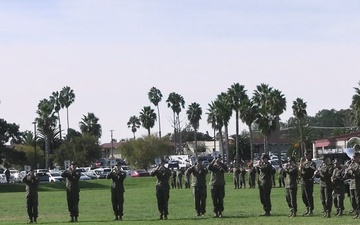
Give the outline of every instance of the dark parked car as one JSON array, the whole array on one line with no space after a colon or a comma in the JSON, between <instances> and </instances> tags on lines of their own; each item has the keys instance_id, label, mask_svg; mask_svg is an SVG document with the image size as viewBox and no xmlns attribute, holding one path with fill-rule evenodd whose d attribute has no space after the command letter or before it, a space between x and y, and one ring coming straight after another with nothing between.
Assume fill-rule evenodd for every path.
<instances>
[{"instance_id":1,"label":"dark parked car","mask_svg":"<svg viewBox=\"0 0 360 225\"><path fill-rule=\"evenodd\" d=\"M131 177L146 177L150 176L150 173L144 169L137 169L139 170L134 170L131 175Z\"/></svg>"},{"instance_id":2,"label":"dark parked car","mask_svg":"<svg viewBox=\"0 0 360 225\"><path fill-rule=\"evenodd\" d=\"M37 175L39 178L39 182L49 182L49 178L50 176L45 172L39 172L41 173L37 173Z\"/></svg>"}]
</instances>

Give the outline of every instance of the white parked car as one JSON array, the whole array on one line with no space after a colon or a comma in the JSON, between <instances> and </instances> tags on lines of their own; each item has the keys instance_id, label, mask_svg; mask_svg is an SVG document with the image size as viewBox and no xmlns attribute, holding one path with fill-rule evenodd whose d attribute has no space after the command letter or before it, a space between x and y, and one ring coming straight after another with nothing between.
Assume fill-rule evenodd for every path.
<instances>
[{"instance_id":1,"label":"white parked car","mask_svg":"<svg viewBox=\"0 0 360 225\"><path fill-rule=\"evenodd\" d=\"M47 173L49 176L49 182L60 182L64 180L64 179L59 172L49 172Z\"/></svg>"},{"instance_id":2,"label":"white parked car","mask_svg":"<svg viewBox=\"0 0 360 225\"><path fill-rule=\"evenodd\" d=\"M125 172L127 176L131 176L132 172L133 172L131 168L132 167L126 166L122 166L122 170Z\"/></svg>"},{"instance_id":3,"label":"white parked car","mask_svg":"<svg viewBox=\"0 0 360 225\"><path fill-rule=\"evenodd\" d=\"M83 180L81 181L86 180L91 180L91 178L86 175L86 174L82 172L80 178L80 180Z\"/></svg>"}]
</instances>

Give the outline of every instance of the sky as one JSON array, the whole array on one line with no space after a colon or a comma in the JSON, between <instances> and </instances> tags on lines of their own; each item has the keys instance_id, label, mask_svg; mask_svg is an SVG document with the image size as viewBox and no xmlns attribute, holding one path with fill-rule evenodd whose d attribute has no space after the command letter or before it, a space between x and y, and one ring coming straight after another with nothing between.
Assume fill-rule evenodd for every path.
<instances>
[{"instance_id":1,"label":"sky","mask_svg":"<svg viewBox=\"0 0 360 225\"><path fill-rule=\"evenodd\" d=\"M19 125L21 131L33 130L33 121L37 116L36 112L39 101L50 96L53 91L59 91L65 86L70 86L75 92L75 101L69 108L70 127L79 131L79 121L89 112L95 113L102 127L101 143L110 142L110 130L114 130L114 139L132 138L131 129L126 125L131 115L138 115L144 106L152 106L147 95L151 87L157 87L164 94L160 105L162 134L172 132L172 112L165 102L171 91L183 95L186 105L180 115L184 127L187 122L186 110L191 102L198 102L203 110L199 131L212 133L212 127L206 123L208 104L235 82L244 85L248 95L252 96L254 89L262 82L282 91L287 100L287 110L280 116L283 122L292 116L292 102L298 97L307 102L309 115L313 116L322 109L342 109L349 108L354 90L360 79L360 5L359 1L313 0L253 0L249 1L229 0L130 0L124 1L118 0L26 1L0 1L0 118ZM61 121L66 135L66 110L61 110ZM235 133L234 115L229 126L230 133ZM148 132L141 127L135 135L140 136ZM151 132L158 132L157 123ZM240 124L240 130L246 129L245 124Z\"/></svg>"}]
</instances>

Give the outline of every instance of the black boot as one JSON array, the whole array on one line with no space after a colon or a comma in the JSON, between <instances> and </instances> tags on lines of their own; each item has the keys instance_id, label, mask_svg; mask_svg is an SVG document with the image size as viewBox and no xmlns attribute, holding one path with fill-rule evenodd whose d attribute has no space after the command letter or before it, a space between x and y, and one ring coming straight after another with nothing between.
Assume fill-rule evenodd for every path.
<instances>
[{"instance_id":1,"label":"black boot","mask_svg":"<svg viewBox=\"0 0 360 225\"><path fill-rule=\"evenodd\" d=\"M72 215L71 218L69 222L75 222L74 217Z\"/></svg>"},{"instance_id":2,"label":"black boot","mask_svg":"<svg viewBox=\"0 0 360 225\"><path fill-rule=\"evenodd\" d=\"M118 215L115 215L114 221L119 220Z\"/></svg>"},{"instance_id":3,"label":"black boot","mask_svg":"<svg viewBox=\"0 0 360 225\"><path fill-rule=\"evenodd\" d=\"M37 217L34 217L33 220L34 223L37 223Z\"/></svg>"},{"instance_id":4,"label":"black boot","mask_svg":"<svg viewBox=\"0 0 360 225\"><path fill-rule=\"evenodd\" d=\"M331 214L329 210L327 210L325 214L325 218L331 218Z\"/></svg>"},{"instance_id":5,"label":"black boot","mask_svg":"<svg viewBox=\"0 0 360 225\"><path fill-rule=\"evenodd\" d=\"M28 223L30 224L33 223L33 220L30 216L29 219Z\"/></svg>"},{"instance_id":6,"label":"black boot","mask_svg":"<svg viewBox=\"0 0 360 225\"><path fill-rule=\"evenodd\" d=\"M308 210L301 215L303 216L307 216L309 213L309 208L306 209Z\"/></svg>"},{"instance_id":7,"label":"black boot","mask_svg":"<svg viewBox=\"0 0 360 225\"><path fill-rule=\"evenodd\" d=\"M309 211L307 215L305 216L313 216L313 210L309 209Z\"/></svg>"},{"instance_id":8,"label":"black boot","mask_svg":"<svg viewBox=\"0 0 360 225\"><path fill-rule=\"evenodd\" d=\"M335 215L336 216L338 216L340 211L338 208L337 211Z\"/></svg>"},{"instance_id":9,"label":"black boot","mask_svg":"<svg viewBox=\"0 0 360 225\"><path fill-rule=\"evenodd\" d=\"M288 217L292 217L294 212L292 211L294 210L290 210L290 212L288 216Z\"/></svg>"},{"instance_id":10,"label":"black boot","mask_svg":"<svg viewBox=\"0 0 360 225\"><path fill-rule=\"evenodd\" d=\"M341 209L340 208L339 213L337 216L343 216L343 210Z\"/></svg>"},{"instance_id":11,"label":"black boot","mask_svg":"<svg viewBox=\"0 0 360 225\"><path fill-rule=\"evenodd\" d=\"M74 219L75 222L78 222L78 216L75 216Z\"/></svg>"}]
</instances>

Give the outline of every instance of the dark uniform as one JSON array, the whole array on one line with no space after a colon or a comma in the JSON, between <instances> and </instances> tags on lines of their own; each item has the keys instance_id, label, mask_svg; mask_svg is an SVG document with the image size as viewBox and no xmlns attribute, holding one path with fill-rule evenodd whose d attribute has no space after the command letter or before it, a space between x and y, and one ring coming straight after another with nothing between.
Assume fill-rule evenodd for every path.
<instances>
[{"instance_id":1,"label":"dark uniform","mask_svg":"<svg viewBox=\"0 0 360 225\"><path fill-rule=\"evenodd\" d=\"M190 174L186 174L185 172L185 180L184 178L185 182L185 189L190 188Z\"/></svg>"},{"instance_id":2,"label":"dark uniform","mask_svg":"<svg viewBox=\"0 0 360 225\"><path fill-rule=\"evenodd\" d=\"M37 223L38 211L38 190L39 178L35 175L33 171L29 173L22 179L22 182L26 184L26 197L27 211L29 218L29 223Z\"/></svg>"},{"instance_id":3,"label":"dark uniform","mask_svg":"<svg viewBox=\"0 0 360 225\"><path fill-rule=\"evenodd\" d=\"M183 187L182 183L183 175L184 174L182 169L179 169L177 172L176 181L177 187L178 189L182 189Z\"/></svg>"},{"instance_id":4,"label":"dark uniform","mask_svg":"<svg viewBox=\"0 0 360 225\"><path fill-rule=\"evenodd\" d=\"M244 187L245 188L246 188L246 184L245 180L246 170L244 166L241 166L240 169L240 188Z\"/></svg>"},{"instance_id":5,"label":"dark uniform","mask_svg":"<svg viewBox=\"0 0 360 225\"><path fill-rule=\"evenodd\" d=\"M176 188L176 180L177 174L175 170L173 168L171 171L171 187L172 189Z\"/></svg>"},{"instance_id":6,"label":"dark uniform","mask_svg":"<svg viewBox=\"0 0 360 225\"><path fill-rule=\"evenodd\" d=\"M7 168L5 171L5 176L7 184L9 184L10 180L10 176L11 174L9 169Z\"/></svg>"},{"instance_id":7,"label":"dark uniform","mask_svg":"<svg viewBox=\"0 0 360 225\"><path fill-rule=\"evenodd\" d=\"M306 161L301 162L300 169L301 182L302 200L306 207L306 212L301 215L306 216L312 216L313 214L314 206L313 191L314 183L313 176L314 178L314 173L316 170L316 166L315 162L312 161L312 154L310 150L305 153Z\"/></svg>"},{"instance_id":8,"label":"dark uniform","mask_svg":"<svg viewBox=\"0 0 360 225\"><path fill-rule=\"evenodd\" d=\"M208 174L208 170L201 164L201 161L197 161L199 162L195 165L191 167L186 170L185 175L191 176L189 175L192 174L193 176L193 183L192 181L193 189L193 193L195 205L195 209L197 214L197 216L204 215L206 212L206 201L207 197L206 180L206 175Z\"/></svg>"},{"instance_id":9,"label":"dark uniform","mask_svg":"<svg viewBox=\"0 0 360 225\"><path fill-rule=\"evenodd\" d=\"M347 177L351 179L350 184L350 192L353 198L352 201L352 205L355 209L356 215L354 218L360 218L360 191L358 187L360 187L360 163L359 163L355 161L355 157L359 157L360 154L358 153L357 152L354 156L354 162L350 164L346 171L346 173Z\"/></svg>"},{"instance_id":10,"label":"dark uniform","mask_svg":"<svg viewBox=\"0 0 360 225\"><path fill-rule=\"evenodd\" d=\"M66 190L67 198L68 210L70 214L71 219L70 222L77 222L79 214L79 191L80 193L79 185L79 181L81 174L81 172L76 170L75 163L72 163L70 169L64 171L61 175L64 178L66 178Z\"/></svg>"},{"instance_id":11,"label":"dark uniform","mask_svg":"<svg viewBox=\"0 0 360 225\"><path fill-rule=\"evenodd\" d=\"M279 187L285 187L285 182L284 178L285 176L285 172L281 165L278 172L279 173L278 177L279 183Z\"/></svg>"},{"instance_id":12,"label":"dark uniform","mask_svg":"<svg viewBox=\"0 0 360 225\"><path fill-rule=\"evenodd\" d=\"M239 189L240 187L240 172L241 172L239 167L235 166L232 168L233 176L234 189Z\"/></svg>"},{"instance_id":13,"label":"dark uniform","mask_svg":"<svg viewBox=\"0 0 360 225\"><path fill-rule=\"evenodd\" d=\"M332 201L332 197L333 185L331 181L331 177L334 169L332 164L330 162L330 158L324 158L323 161L322 165L320 166L316 172L316 177L320 178L320 189L321 201L323 206L324 212L324 216L322 217L329 218L331 217Z\"/></svg>"},{"instance_id":14,"label":"dark uniform","mask_svg":"<svg viewBox=\"0 0 360 225\"><path fill-rule=\"evenodd\" d=\"M249 184L249 188L255 188L256 173L256 169L254 168L252 164L251 164L248 172L249 176L248 174Z\"/></svg>"},{"instance_id":15,"label":"dark uniform","mask_svg":"<svg viewBox=\"0 0 360 225\"><path fill-rule=\"evenodd\" d=\"M275 187L276 186L275 179L276 170L275 167L272 166L272 176L271 174L272 187Z\"/></svg>"},{"instance_id":16,"label":"dark uniform","mask_svg":"<svg viewBox=\"0 0 360 225\"><path fill-rule=\"evenodd\" d=\"M158 209L160 213L160 219L167 219L168 214L168 210L169 192L170 191L169 180L172 174L170 169L164 167L164 162L162 162L162 164L158 166L155 170L150 173L151 176L155 176L157 177L156 190L156 194L158 206Z\"/></svg>"},{"instance_id":17,"label":"dark uniform","mask_svg":"<svg viewBox=\"0 0 360 225\"><path fill-rule=\"evenodd\" d=\"M298 168L295 163L295 160L292 156L289 161L289 163L284 165L285 177L286 200L290 210L289 218L290 217L296 217L297 209L297 184L298 172Z\"/></svg>"},{"instance_id":18,"label":"dark uniform","mask_svg":"<svg viewBox=\"0 0 360 225\"><path fill-rule=\"evenodd\" d=\"M356 212L357 207L356 196L356 189L355 176L351 173L347 173L351 171L354 166L355 163L352 159L351 162L350 160L346 166L346 173L345 175L347 179L348 177L349 190L350 204L351 202L352 210L351 209L350 213Z\"/></svg>"},{"instance_id":19,"label":"dark uniform","mask_svg":"<svg viewBox=\"0 0 360 225\"><path fill-rule=\"evenodd\" d=\"M270 198L272 186L272 182L273 166L268 162L269 156L267 155L263 155L261 160L267 160L260 162L260 163L257 168L258 174L259 172L258 182L260 198L260 200L263 206L263 210L266 212L261 216L270 216L271 208L271 200Z\"/></svg>"},{"instance_id":20,"label":"dark uniform","mask_svg":"<svg viewBox=\"0 0 360 225\"><path fill-rule=\"evenodd\" d=\"M341 216L343 215L344 207L345 184L344 183L345 172L340 163L338 159L336 159L334 163L335 167L331 179L333 183L334 187L333 194L333 199L334 205L337 210L336 216Z\"/></svg>"},{"instance_id":21,"label":"dark uniform","mask_svg":"<svg viewBox=\"0 0 360 225\"><path fill-rule=\"evenodd\" d=\"M227 166L220 161L220 159L214 159L208 166L208 170L211 171L211 178L210 182L211 190L211 194L213 202L214 212L214 217L222 217L222 213L224 209L225 186L225 184L224 173L228 170Z\"/></svg>"},{"instance_id":22,"label":"dark uniform","mask_svg":"<svg viewBox=\"0 0 360 225\"><path fill-rule=\"evenodd\" d=\"M120 169L120 165L117 166L119 167L114 167L114 169L107 175L107 179L112 179L111 192L111 198L113 210L115 216L115 220L122 220L123 213L124 195L125 190L124 187L124 180L126 177L126 173Z\"/></svg>"}]
</instances>

